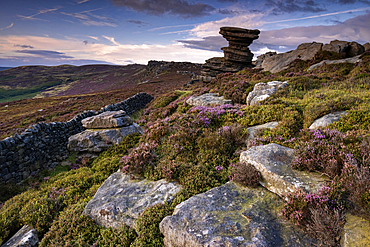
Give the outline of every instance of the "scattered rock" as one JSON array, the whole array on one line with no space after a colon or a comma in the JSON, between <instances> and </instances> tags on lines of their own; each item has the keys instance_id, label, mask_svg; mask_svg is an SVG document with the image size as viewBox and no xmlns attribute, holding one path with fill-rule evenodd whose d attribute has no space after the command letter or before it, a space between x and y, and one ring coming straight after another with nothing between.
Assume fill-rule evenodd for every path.
<instances>
[{"instance_id":1,"label":"scattered rock","mask_svg":"<svg viewBox=\"0 0 370 247\"><path fill-rule=\"evenodd\" d=\"M72 162L68 160L64 161L59 164L62 166L68 166L72 165Z\"/></svg>"},{"instance_id":2,"label":"scattered rock","mask_svg":"<svg viewBox=\"0 0 370 247\"><path fill-rule=\"evenodd\" d=\"M270 123L266 123L261 125L254 126L247 128L248 133L249 135L247 140L252 140L256 137L254 135L257 130L258 132L258 130L267 128L272 129L276 127L279 123L280 122L268 122Z\"/></svg>"},{"instance_id":3,"label":"scattered rock","mask_svg":"<svg viewBox=\"0 0 370 247\"><path fill-rule=\"evenodd\" d=\"M257 62L260 66L254 68L261 68L265 71L269 71L273 73L279 72L287 68L290 63L297 59L300 59L305 61L313 59L317 52L321 50L323 44L321 43L311 42L313 43L304 43L298 46L296 50L290 51L285 53L281 53L274 55L270 53L269 56L265 55L266 56L262 55L257 58Z\"/></svg>"},{"instance_id":4,"label":"scattered rock","mask_svg":"<svg viewBox=\"0 0 370 247\"><path fill-rule=\"evenodd\" d=\"M181 186L175 182L170 183L163 179L155 182L144 180L130 180L128 175L121 172L116 172L111 175L102 185L98 190L92 200L86 206L83 213L89 216L93 219L100 225L107 227L118 228L124 224L135 228L135 222L145 209L159 203L163 203L171 201L176 194L180 191Z\"/></svg>"},{"instance_id":5,"label":"scattered rock","mask_svg":"<svg viewBox=\"0 0 370 247\"><path fill-rule=\"evenodd\" d=\"M308 128L311 129L316 129L325 127L330 124L335 122L339 121L342 116L348 113L345 112L347 111L337 111L339 112L334 112L326 115L314 121L310 127Z\"/></svg>"},{"instance_id":6,"label":"scattered rock","mask_svg":"<svg viewBox=\"0 0 370 247\"><path fill-rule=\"evenodd\" d=\"M232 182L229 182L224 185L210 190L204 193L196 195L176 206L175 210L172 216L168 216L163 219L159 226L162 234L164 235L164 243L166 247L191 247L224 246L234 247L239 246L312 246L317 242L302 231L296 228L290 223L283 219L280 213L282 208L283 202L278 196L260 187L254 189L245 187L238 186Z\"/></svg>"},{"instance_id":7,"label":"scattered rock","mask_svg":"<svg viewBox=\"0 0 370 247\"><path fill-rule=\"evenodd\" d=\"M288 86L288 81L280 82L282 81L270 81L272 82L264 83L257 83L254 87L253 91L248 94L247 101L247 105L255 105L259 102L266 99L267 98L271 95L275 93L279 88L283 88L287 86Z\"/></svg>"},{"instance_id":8,"label":"scattered rock","mask_svg":"<svg viewBox=\"0 0 370 247\"><path fill-rule=\"evenodd\" d=\"M294 150L274 143L262 146L255 146L246 151L241 153L240 160L242 162L251 164L255 166L255 168L261 172L262 178L261 185L270 191L275 193L284 198L288 192L294 192L298 187L308 192L314 192L324 186L328 178L318 173L312 172L305 172L291 169L291 163L294 158Z\"/></svg>"},{"instance_id":9,"label":"scattered rock","mask_svg":"<svg viewBox=\"0 0 370 247\"><path fill-rule=\"evenodd\" d=\"M37 231L30 226L26 225L24 225L14 236L3 245L0 247L31 247L38 246L39 240L38 236L37 235Z\"/></svg>"},{"instance_id":10,"label":"scattered rock","mask_svg":"<svg viewBox=\"0 0 370 247\"><path fill-rule=\"evenodd\" d=\"M125 127L133 124L133 123L132 119L128 116L127 116L126 112L121 110L122 111L110 111L102 113L98 115L86 118L81 121L83 126L84 127L88 129L97 129L110 128Z\"/></svg>"},{"instance_id":11,"label":"scattered rock","mask_svg":"<svg viewBox=\"0 0 370 247\"><path fill-rule=\"evenodd\" d=\"M311 66L307 69L309 71L320 67L324 65L334 64L343 63L354 63L361 62L360 55L357 56L343 59L335 60L324 60L319 63L315 64Z\"/></svg>"},{"instance_id":12,"label":"scattered rock","mask_svg":"<svg viewBox=\"0 0 370 247\"><path fill-rule=\"evenodd\" d=\"M90 152L94 153L101 152L107 149L114 144L120 144L125 136L136 133L142 133L143 131L141 127L138 124L134 123L132 125L125 127L113 129L107 129L87 130L72 136L68 140L68 147L70 151L79 152Z\"/></svg>"},{"instance_id":13,"label":"scattered rock","mask_svg":"<svg viewBox=\"0 0 370 247\"><path fill-rule=\"evenodd\" d=\"M359 217L347 214L346 217L346 223L343 230L341 238L341 246L344 247L349 247L370 246L370 223L367 221Z\"/></svg>"},{"instance_id":14,"label":"scattered rock","mask_svg":"<svg viewBox=\"0 0 370 247\"><path fill-rule=\"evenodd\" d=\"M186 102L187 104L195 106L210 106L217 105L232 104L232 102L231 100L227 100L222 96L218 97L219 94L217 93L208 93L198 96L191 96Z\"/></svg>"}]
</instances>

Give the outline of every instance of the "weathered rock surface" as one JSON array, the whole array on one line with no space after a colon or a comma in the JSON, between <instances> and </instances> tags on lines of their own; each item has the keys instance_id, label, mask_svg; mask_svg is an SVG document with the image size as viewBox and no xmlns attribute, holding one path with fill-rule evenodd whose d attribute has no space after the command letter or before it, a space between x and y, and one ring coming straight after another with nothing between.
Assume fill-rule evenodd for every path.
<instances>
[{"instance_id":1,"label":"weathered rock surface","mask_svg":"<svg viewBox=\"0 0 370 247\"><path fill-rule=\"evenodd\" d=\"M175 210L172 216L165 217L160 224L160 229L164 237L164 243L166 247L195 247L226 246L230 247L243 246L259 246L263 247L278 246L313 246L318 242L307 235L282 218L280 213L282 208L283 202L278 196L268 191L261 187L254 189L239 186L229 181L227 184L210 190L204 193L196 195L176 206Z\"/></svg>"},{"instance_id":2,"label":"weathered rock surface","mask_svg":"<svg viewBox=\"0 0 370 247\"><path fill-rule=\"evenodd\" d=\"M365 50L366 51L370 51L370 43L365 43L363 46Z\"/></svg>"},{"instance_id":3,"label":"weathered rock surface","mask_svg":"<svg viewBox=\"0 0 370 247\"><path fill-rule=\"evenodd\" d=\"M180 191L181 186L175 182L168 183L165 179L153 182L146 180L130 180L128 175L121 172L116 172L111 175L102 185L98 190L93 198L86 206L83 213L89 216L99 224L107 227L118 228L124 224L135 228L135 223L143 211L147 208L159 203L164 203L167 201L171 201L176 194Z\"/></svg>"},{"instance_id":4,"label":"weathered rock surface","mask_svg":"<svg viewBox=\"0 0 370 247\"><path fill-rule=\"evenodd\" d=\"M248 163L254 165L256 169L261 172L262 178L261 185L270 191L275 193L284 198L288 192L294 192L298 187L308 192L314 192L324 186L328 178L317 173L311 172L305 172L291 169L291 163L294 158L294 150L274 143L262 146L255 146L246 151L241 153L240 162Z\"/></svg>"},{"instance_id":5,"label":"weathered rock surface","mask_svg":"<svg viewBox=\"0 0 370 247\"><path fill-rule=\"evenodd\" d=\"M122 111L110 111L102 113L98 115L94 116L84 119L81 121L83 126L84 127L88 129L97 129L110 128L125 127L133 124L133 122L131 118L125 113L127 112L120 110Z\"/></svg>"},{"instance_id":6,"label":"weathered rock surface","mask_svg":"<svg viewBox=\"0 0 370 247\"><path fill-rule=\"evenodd\" d=\"M297 59L300 59L305 61L313 59L317 52L321 50L323 44L321 43L311 42L313 43L304 43L298 46L296 50L290 51L285 53L281 53L274 55L270 54L267 56L262 55L257 58L256 64L262 64L258 67L257 65L255 68L261 68L265 71L269 71L275 73L283 70L287 68L290 63Z\"/></svg>"},{"instance_id":7,"label":"weathered rock surface","mask_svg":"<svg viewBox=\"0 0 370 247\"><path fill-rule=\"evenodd\" d=\"M125 136L136 133L143 133L142 128L138 124L134 123L129 126L116 129L107 129L87 130L72 136L68 140L68 147L70 151L79 152L90 152L94 153L101 152L107 149L114 144L119 144Z\"/></svg>"},{"instance_id":8,"label":"weathered rock surface","mask_svg":"<svg viewBox=\"0 0 370 247\"><path fill-rule=\"evenodd\" d=\"M16 234L3 245L0 247L31 247L38 246L39 240L38 236L37 235L37 231L30 226L26 225L24 225Z\"/></svg>"},{"instance_id":9,"label":"weathered rock surface","mask_svg":"<svg viewBox=\"0 0 370 247\"><path fill-rule=\"evenodd\" d=\"M335 60L324 60L319 63L313 65L308 68L308 71L318 68L324 65L336 64L341 63L355 63L363 61L360 59L360 55L357 56L343 59Z\"/></svg>"},{"instance_id":10,"label":"weathered rock surface","mask_svg":"<svg viewBox=\"0 0 370 247\"><path fill-rule=\"evenodd\" d=\"M325 127L330 124L336 122L340 120L340 118L346 114L347 114L346 111L337 111L339 112L334 112L326 115L314 121L309 128L310 129L316 129Z\"/></svg>"},{"instance_id":11,"label":"weathered rock surface","mask_svg":"<svg viewBox=\"0 0 370 247\"><path fill-rule=\"evenodd\" d=\"M275 93L279 88L283 88L287 86L288 86L288 81L280 82L282 81L270 81L272 82L262 83L257 83L254 87L253 91L248 94L247 99L247 105L255 105L259 102L266 99L267 98L271 95Z\"/></svg>"},{"instance_id":12,"label":"weathered rock surface","mask_svg":"<svg viewBox=\"0 0 370 247\"><path fill-rule=\"evenodd\" d=\"M260 31L233 27L221 27L219 32L228 42L230 46L221 48L224 52L224 58L218 57L213 58L206 60L206 62L203 66L204 69L201 71L201 75L196 78L205 82L209 82L213 79L219 74L229 72L236 72L241 70L246 67L252 67L252 62L253 54L248 47L253 41L253 40L258 39Z\"/></svg>"},{"instance_id":13,"label":"weathered rock surface","mask_svg":"<svg viewBox=\"0 0 370 247\"><path fill-rule=\"evenodd\" d=\"M219 94L217 93L208 93L198 96L193 96L189 98L186 102L187 104L195 106L208 106L219 105L230 104L234 103L230 100L226 100L223 96L218 97Z\"/></svg>"},{"instance_id":14,"label":"weathered rock surface","mask_svg":"<svg viewBox=\"0 0 370 247\"><path fill-rule=\"evenodd\" d=\"M328 51L335 52L341 54L346 57L351 57L355 56L360 55L365 52L365 47L360 44L356 42L350 42L344 41L334 40L329 43L331 44L325 44L322 48L323 51Z\"/></svg>"},{"instance_id":15,"label":"weathered rock surface","mask_svg":"<svg viewBox=\"0 0 370 247\"><path fill-rule=\"evenodd\" d=\"M249 135L247 139L248 140L253 140L255 136L254 137L255 132L261 129L263 129L267 128L272 129L276 127L279 123L280 122L268 122L270 123L266 123L261 125L254 126L247 128L248 133Z\"/></svg>"},{"instance_id":16,"label":"weathered rock surface","mask_svg":"<svg viewBox=\"0 0 370 247\"><path fill-rule=\"evenodd\" d=\"M359 217L347 214L346 217L346 223L343 230L341 238L341 246L344 247L361 247L370 246L370 223L367 221Z\"/></svg>"}]
</instances>

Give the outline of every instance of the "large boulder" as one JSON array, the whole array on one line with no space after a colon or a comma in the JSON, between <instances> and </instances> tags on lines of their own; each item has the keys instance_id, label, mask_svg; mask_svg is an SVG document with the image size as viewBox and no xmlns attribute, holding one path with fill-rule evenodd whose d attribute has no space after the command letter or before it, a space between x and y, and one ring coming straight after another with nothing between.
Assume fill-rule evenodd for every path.
<instances>
[{"instance_id":1,"label":"large boulder","mask_svg":"<svg viewBox=\"0 0 370 247\"><path fill-rule=\"evenodd\" d=\"M325 44L322 48L323 51L328 51L337 53L341 54L345 54L346 52L349 48L349 42L345 41L334 40L329 43L330 44Z\"/></svg>"},{"instance_id":2,"label":"large boulder","mask_svg":"<svg viewBox=\"0 0 370 247\"><path fill-rule=\"evenodd\" d=\"M218 97L219 94L217 93L208 93L198 96L192 96L185 102L188 104L194 106L210 106L219 105L230 104L234 103L230 100L226 100L223 96Z\"/></svg>"},{"instance_id":3,"label":"large boulder","mask_svg":"<svg viewBox=\"0 0 370 247\"><path fill-rule=\"evenodd\" d=\"M228 182L227 184L210 190L204 193L196 195L176 206L175 210L172 216L168 216L163 219L159 226L161 232L164 236L164 243L166 247L195 247L226 246L230 247L249 246L259 246L263 247L276 246L314 246L317 242L299 229L294 227L291 223L283 219L280 213L284 202L276 195L261 187L253 189L236 185L232 182Z\"/></svg>"},{"instance_id":4,"label":"large boulder","mask_svg":"<svg viewBox=\"0 0 370 247\"><path fill-rule=\"evenodd\" d=\"M365 43L363 46L365 50L365 52L368 51L370 51L370 43L368 42L369 43Z\"/></svg>"},{"instance_id":5,"label":"large boulder","mask_svg":"<svg viewBox=\"0 0 370 247\"><path fill-rule=\"evenodd\" d=\"M246 151L241 153L240 162L244 163L248 163L254 166L261 173L262 177L261 185L270 191L275 193L284 198L289 192L293 192L297 189L300 188L308 192L314 192L324 186L328 179L328 178L318 173L295 170L291 168L291 163L295 157L294 154L294 150L274 143L262 146L255 146Z\"/></svg>"},{"instance_id":6,"label":"large boulder","mask_svg":"<svg viewBox=\"0 0 370 247\"><path fill-rule=\"evenodd\" d=\"M346 223L345 223L341 238L341 246L344 247L349 247L370 246L370 223L367 221L359 217L348 214L346 216Z\"/></svg>"},{"instance_id":7,"label":"large boulder","mask_svg":"<svg viewBox=\"0 0 370 247\"><path fill-rule=\"evenodd\" d=\"M131 118L127 115L125 111L121 110L122 111L110 111L104 112L98 115L86 118L81 121L81 122L83 126L84 127L88 129L95 129L112 128L125 127L133 124L133 122Z\"/></svg>"},{"instance_id":8,"label":"large boulder","mask_svg":"<svg viewBox=\"0 0 370 247\"><path fill-rule=\"evenodd\" d=\"M3 245L0 247L34 247L38 246L39 240L37 233L35 229L28 225L24 225L16 234Z\"/></svg>"},{"instance_id":9,"label":"large boulder","mask_svg":"<svg viewBox=\"0 0 370 247\"><path fill-rule=\"evenodd\" d=\"M314 129L323 128L332 123L339 121L341 117L347 114L347 112L345 111L337 111L339 112L334 112L326 115L314 121L309 128L310 129Z\"/></svg>"},{"instance_id":10,"label":"large boulder","mask_svg":"<svg viewBox=\"0 0 370 247\"><path fill-rule=\"evenodd\" d=\"M305 61L313 59L317 53L321 50L323 44L321 43L311 42L313 43L304 43L298 46L296 50L290 51L285 53L281 53L274 55L271 54L268 56L263 57L264 60L261 62L259 61L260 66L255 68L263 68L264 71L269 71L273 73L279 72L287 68L290 63L297 59L300 59ZM261 56L260 60L262 59Z\"/></svg>"},{"instance_id":11,"label":"large boulder","mask_svg":"<svg viewBox=\"0 0 370 247\"><path fill-rule=\"evenodd\" d=\"M272 82L262 83L257 83L254 87L253 91L248 94L247 99L246 101L247 105L255 105L259 103L260 101L264 100L269 97L276 92L279 88L283 88L287 86L288 86L288 81L280 82L282 81L270 81Z\"/></svg>"},{"instance_id":12,"label":"large boulder","mask_svg":"<svg viewBox=\"0 0 370 247\"><path fill-rule=\"evenodd\" d=\"M87 204L82 214L88 215L100 225L107 227L118 228L125 224L131 227L135 227L135 223L143 211L148 208L159 203L163 203L170 202L173 198L180 190L182 186L174 182L168 182L164 179L154 182L146 180L130 180L130 177L121 172L116 172L111 175L102 185L98 190L91 201Z\"/></svg>"},{"instance_id":13,"label":"large boulder","mask_svg":"<svg viewBox=\"0 0 370 247\"><path fill-rule=\"evenodd\" d=\"M343 59L335 60L324 60L316 64L311 65L307 70L309 71L320 67L324 65L336 64L343 63L355 63L363 61L360 59L360 55L357 56Z\"/></svg>"},{"instance_id":14,"label":"large boulder","mask_svg":"<svg viewBox=\"0 0 370 247\"><path fill-rule=\"evenodd\" d=\"M134 123L132 125L125 127L114 129L106 129L86 130L73 136L69 137L68 142L68 146L69 150L75 152L79 152L98 153L103 151L107 149L114 144L120 144L125 136L136 133L142 133L143 131L141 127L138 124Z\"/></svg>"},{"instance_id":15,"label":"large boulder","mask_svg":"<svg viewBox=\"0 0 370 247\"><path fill-rule=\"evenodd\" d=\"M350 42L349 44L349 48L346 54L348 58L349 57L352 57L360 55L364 53L365 51L365 50L364 46L356 42Z\"/></svg>"}]
</instances>

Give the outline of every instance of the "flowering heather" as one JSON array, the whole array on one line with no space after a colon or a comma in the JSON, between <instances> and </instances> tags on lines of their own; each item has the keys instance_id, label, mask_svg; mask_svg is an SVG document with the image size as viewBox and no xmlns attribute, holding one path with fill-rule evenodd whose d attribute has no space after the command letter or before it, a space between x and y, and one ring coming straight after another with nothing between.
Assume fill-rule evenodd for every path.
<instances>
[{"instance_id":1,"label":"flowering heather","mask_svg":"<svg viewBox=\"0 0 370 247\"><path fill-rule=\"evenodd\" d=\"M197 106L193 107L188 111L191 113L197 113L196 117L204 127L210 127L213 125L219 125L222 120L221 121L221 116L228 112L230 112L230 114L237 114L241 116L243 116L244 113L237 108L239 107L228 104L224 104L226 105L214 106L216 107L202 106Z\"/></svg>"},{"instance_id":2,"label":"flowering heather","mask_svg":"<svg viewBox=\"0 0 370 247\"><path fill-rule=\"evenodd\" d=\"M260 172L252 165L248 163L244 163L238 162L235 164L231 163L230 166L230 174L229 178L239 184L244 186L248 186L255 187L259 185L259 181L260 181L262 177Z\"/></svg>"}]
</instances>

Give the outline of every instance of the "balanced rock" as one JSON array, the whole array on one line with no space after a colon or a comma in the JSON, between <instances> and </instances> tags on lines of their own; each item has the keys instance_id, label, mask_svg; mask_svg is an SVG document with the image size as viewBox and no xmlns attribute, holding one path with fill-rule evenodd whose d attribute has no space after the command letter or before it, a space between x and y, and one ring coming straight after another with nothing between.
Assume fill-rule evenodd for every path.
<instances>
[{"instance_id":1,"label":"balanced rock","mask_svg":"<svg viewBox=\"0 0 370 247\"><path fill-rule=\"evenodd\" d=\"M26 225L24 225L16 234L3 245L0 247L34 247L38 246L39 240L36 230L30 226Z\"/></svg>"},{"instance_id":2,"label":"balanced rock","mask_svg":"<svg viewBox=\"0 0 370 247\"><path fill-rule=\"evenodd\" d=\"M198 96L192 96L185 102L188 104L194 106L212 106L217 105L232 104L232 101L230 100L225 100L223 96L219 97L218 95L220 95L217 93L209 93Z\"/></svg>"},{"instance_id":3,"label":"balanced rock","mask_svg":"<svg viewBox=\"0 0 370 247\"><path fill-rule=\"evenodd\" d=\"M126 127L117 128L113 129L97 129L91 130L89 129L68 138L68 146L69 150L75 152L79 152L98 153L103 151L107 149L114 144L120 144L125 136L130 135L136 133L142 133L143 131L141 127L135 123Z\"/></svg>"},{"instance_id":4,"label":"balanced rock","mask_svg":"<svg viewBox=\"0 0 370 247\"><path fill-rule=\"evenodd\" d=\"M255 105L259 102L269 97L273 94L276 93L279 88L283 88L287 86L288 86L288 81L280 82L282 81L270 81L272 82L262 83L257 83L254 87L253 91L248 94L247 99L246 101L247 105Z\"/></svg>"},{"instance_id":5,"label":"balanced rock","mask_svg":"<svg viewBox=\"0 0 370 247\"><path fill-rule=\"evenodd\" d=\"M345 63L357 63L363 61L360 58L361 55L359 55L357 56L343 59L333 60L324 60L316 64L314 64L307 69L309 71L320 67L326 65L334 64Z\"/></svg>"},{"instance_id":6,"label":"balanced rock","mask_svg":"<svg viewBox=\"0 0 370 247\"><path fill-rule=\"evenodd\" d=\"M204 65L201 75L197 78L205 82L208 82L215 78L219 74L229 72L236 72L241 70L246 67L252 67L252 62L253 54L248 47L253 41L253 40L258 39L260 31L258 30L252 30L234 27L221 27L219 33L229 42L229 46L221 48L224 52L224 58L219 57L208 59Z\"/></svg>"},{"instance_id":7,"label":"balanced rock","mask_svg":"<svg viewBox=\"0 0 370 247\"><path fill-rule=\"evenodd\" d=\"M121 172L116 172L111 175L101 186L96 193L93 198L86 206L82 214L88 215L100 225L107 227L118 228L125 224L134 228L136 221L144 210L159 203L163 203L170 202L173 198L180 190L182 186L174 182L168 182L164 179L154 182L146 180L130 180L130 177Z\"/></svg>"},{"instance_id":8,"label":"balanced rock","mask_svg":"<svg viewBox=\"0 0 370 247\"><path fill-rule=\"evenodd\" d=\"M314 192L324 186L328 178L318 173L301 171L295 170L291 168L291 163L295 157L294 154L294 150L274 143L262 146L255 146L246 151L241 153L240 162L244 163L248 163L252 165L261 172L262 178L261 185L270 191L275 193L284 198L285 198L287 193L292 192L299 188L300 188L308 192Z\"/></svg>"},{"instance_id":9,"label":"balanced rock","mask_svg":"<svg viewBox=\"0 0 370 247\"><path fill-rule=\"evenodd\" d=\"M326 115L314 121L309 128L310 129L314 129L323 128L332 123L339 121L341 117L347 114L346 111L337 111L339 112L334 112Z\"/></svg>"},{"instance_id":10,"label":"balanced rock","mask_svg":"<svg viewBox=\"0 0 370 247\"><path fill-rule=\"evenodd\" d=\"M161 232L164 236L164 245L167 247L195 247L218 246L238 247L241 246L259 246L263 247L274 246L314 246L318 242L299 229L295 228L293 224L283 219L280 213L283 202L278 196L261 187L255 188L244 187L237 185L232 182L229 182L224 185L210 190L204 193L196 195L176 206L175 210L172 216L168 216L163 219L159 226Z\"/></svg>"},{"instance_id":11,"label":"balanced rock","mask_svg":"<svg viewBox=\"0 0 370 247\"><path fill-rule=\"evenodd\" d=\"M83 126L84 127L88 129L99 129L110 128L125 127L133 124L133 123L132 119L128 116L127 116L126 112L121 110L122 111L109 111L101 113L101 114L83 119L81 122Z\"/></svg>"}]
</instances>

